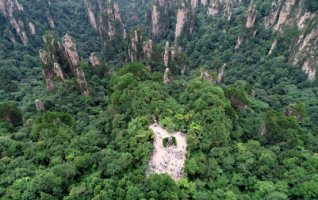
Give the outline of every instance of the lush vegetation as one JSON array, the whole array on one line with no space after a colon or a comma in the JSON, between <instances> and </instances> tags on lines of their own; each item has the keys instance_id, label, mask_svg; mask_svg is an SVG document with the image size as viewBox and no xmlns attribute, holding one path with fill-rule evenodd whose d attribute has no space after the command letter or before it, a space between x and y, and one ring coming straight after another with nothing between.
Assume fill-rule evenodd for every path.
<instances>
[{"instance_id":1,"label":"lush vegetation","mask_svg":"<svg viewBox=\"0 0 318 200\"><path fill-rule=\"evenodd\" d=\"M162 143L163 141L163 145L165 148L167 144L166 144L168 140L170 137L165 137L167 138L163 138ZM173 136L171 136L173 141L174 146L177 146L177 142L175 137Z\"/></svg>"},{"instance_id":2,"label":"lush vegetation","mask_svg":"<svg viewBox=\"0 0 318 200\"><path fill-rule=\"evenodd\" d=\"M177 39L186 54L187 71L183 77L177 69L172 72L173 80L171 84L163 84L163 68L159 53L151 64L156 72L152 72L141 62L122 64L122 58L126 57L128 36L120 49L98 52L101 46L100 37L91 29L81 2L71 1L51 1L53 6L41 1L32 3L22 0L28 17L33 19L38 32L30 38L30 45L24 46L18 42L11 42L7 34L8 23L0 13L0 103L0 137L0 199L41 199L46 200L109 199L135 200L140 199L162 200L173 199L215 200L258 199L268 200L309 199L318 198L318 82L308 80L306 74L299 68L288 62L288 46L299 34L299 30L285 29L286 38L282 37L272 54L268 55L275 34L264 29L262 23L270 8L271 2L267 0L257 0L258 10L256 23L257 33L254 38L251 31L245 28L246 19L245 15L250 1L235 5L232 20L223 19L223 13L207 17L207 8L196 7L193 17L195 24L191 35L187 30ZM44 7L48 7L57 27L50 32L58 39L67 33L75 39L81 59L80 68L84 70L90 96L84 96L72 86L77 81L72 77L66 77L66 88L56 82L53 94L48 92L39 61L38 50L45 47L42 38L48 28ZM150 174L147 179L144 172L148 170L147 162L152 151L155 134L148 128L153 122L153 117L158 117L158 123L171 132L177 130L187 133L187 159L185 163L185 177L176 183L169 175ZM157 52L162 52L166 41L174 44L175 18L176 10L172 10L160 20L168 21L167 30L153 39L151 34L151 21L143 13L151 10L149 1L142 5L142 0L135 1L144 38L152 38ZM216 77L224 63L227 63L222 83L214 85L196 76L196 72L203 67ZM125 9L122 13L128 34L138 23L128 19L132 12L132 1L118 0L119 7ZM87 58L92 52L97 52L101 63L101 67L93 67ZM244 33L249 40L241 44L240 49L234 49L239 33ZM244 111L234 108L231 96L248 108ZM47 110L38 111L34 102L38 98ZM316 1L304 1L315 11ZM115 39L109 46L119 45ZM188 22L185 30L191 29ZM255 96L249 95L255 90Z\"/></svg>"}]
</instances>

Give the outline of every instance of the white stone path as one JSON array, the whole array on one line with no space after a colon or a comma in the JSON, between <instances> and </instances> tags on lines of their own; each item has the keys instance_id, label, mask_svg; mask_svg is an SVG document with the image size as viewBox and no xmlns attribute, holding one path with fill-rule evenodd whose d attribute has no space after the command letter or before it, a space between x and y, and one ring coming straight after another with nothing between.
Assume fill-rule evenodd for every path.
<instances>
[{"instance_id":1,"label":"white stone path","mask_svg":"<svg viewBox=\"0 0 318 200\"><path fill-rule=\"evenodd\" d=\"M177 174L177 170L179 170L179 174L183 174L182 167L184 170L186 148L187 144L185 135L181 136L181 132L170 133L165 129L164 129L158 124L153 124L148 128L152 129L156 137L154 144L155 148L154 152L152 156L149 160L149 164L153 165L149 165L149 169L147 177L149 173L159 173L157 174L165 173L170 174L175 181L182 178L182 176ZM177 147L175 148L172 147L168 148L163 147L163 141L162 143L163 138L169 137L174 136L177 142ZM181 151L183 155L179 157L179 159L174 156ZM167 165L167 167L162 166ZM166 161L168 164L165 164ZM154 126L157 125L157 127Z\"/></svg>"}]
</instances>

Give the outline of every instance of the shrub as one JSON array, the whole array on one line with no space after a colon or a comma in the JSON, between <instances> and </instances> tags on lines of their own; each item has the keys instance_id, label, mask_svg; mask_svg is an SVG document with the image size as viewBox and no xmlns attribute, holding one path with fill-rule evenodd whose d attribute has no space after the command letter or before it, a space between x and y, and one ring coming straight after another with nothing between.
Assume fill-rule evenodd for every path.
<instances>
[{"instance_id":1,"label":"shrub","mask_svg":"<svg viewBox=\"0 0 318 200\"><path fill-rule=\"evenodd\" d=\"M170 137L167 137L162 140L163 142L163 146L166 147L166 143ZM173 140L174 145L177 146L177 142L175 137L173 136L171 136Z\"/></svg>"}]
</instances>

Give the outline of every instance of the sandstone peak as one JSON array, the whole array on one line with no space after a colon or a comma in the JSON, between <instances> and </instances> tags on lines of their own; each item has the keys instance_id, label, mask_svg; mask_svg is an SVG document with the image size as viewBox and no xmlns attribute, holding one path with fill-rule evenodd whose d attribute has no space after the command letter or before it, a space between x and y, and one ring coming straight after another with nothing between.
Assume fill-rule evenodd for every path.
<instances>
[{"instance_id":1,"label":"sandstone peak","mask_svg":"<svg viewBox=\"0 0 318 200\"><path fill-rule=\"evenodd\" d=\"M47 110L44 106L44 105L41 101L37 99L38 100L35 100L36 107L38 111L46 111Z\"/></svg>"},{"instance_id":2,"label":"sandstone peak","mask_svg":"<svg viewBox=\"0 0 318 200\"><path fill-rule=\"evenodd\" d=\"M76 66L77 68L80 64L80 62L78 54L76 49L76 45L72 40L71 35L70 37L67 33L63 38L63 45L65 50L64 52L68 62L71 68L72 73L73 73L77 72L75 70Z\"/></svg>"},{"instance_id":3,"label":"sandstone peak","mask_svg":"<svg viewBox=\"0 0 318 200\"><path fill-rule=\"evenodd\" d=\"M221 71L218 76L218 83L222 83L223 79L224 72L226 65L227 64L224 64L221 69Z\"/></svg>"},{"instance_id":4,"label":"sandstone peak","mask_svg":"<svg viewBox=\"0 0 318 200\"><path fill-rule=\"evenodd\" d=\"M200 70L200 78L203 79L204 79L213 84L216 84L216 80L215 79L212 75L213 74L210 74L207 70L201 69Z\"/></svg>"},{"instance_id":5,"label":"sandstone peak","mask_svg":"<svg viewBox=\"0 0 318 200\"><path fill-rule=\"evenodd\" d=\"M96 54L97 53L92 53L90 57L89 56L90 63L93 64L91 65L95 67L99 65L100 65L100 63L98 58Z\"/></svg>"},{"instance_id":6,"label":"sandstone peak","mask_svg":"<svg viewBox=\"0 0 318 200\"><path fill-rule=\"evenodd\" d=\"M172 78L170 77L169 76L169 70L170 72L169 68L166 68L164 75L164 83L167 84L171 83L172 82Z\"/></svg>"},{"instance_id":7,"label":"sandstone peak","mask_svg":"<svg viewBox=\"0 0 318 200\"><path fill-rule=\"evenodd\" d=\"M183 29L184 25L188 20L188 13L189 11L188 6L187 8L184 0L182 0L180 6L178 10L177 17L177 21L175 33L175 46L179 46L177 44L177 39L180 35Z\"/></svg>"},{"instance_id":8,"label":"sandstone peak","mask_svg":"<svg viewBox=\"0 0 318 200\"><path fill-rule=\"evenodd\" d=\"M248 11L247 14L247 22L246 27L249 28L253 27L256 19L257 13L256 6L254 3L254 6L250 6Z\"/></svg>"},{"instance_id":9,"label":"sandstone peak","mask_svg":"<svg viewBox=\"0 0 318 200\"><path fill-rule=\"evenodd\" d=\"M86 12L88 16L90 24L91 24L92 28L96 31L98 30L95 17L91 7L91 3L89 1L85 0L84 1L84 7L86 8Z\"/></svg>"}]
</instances>

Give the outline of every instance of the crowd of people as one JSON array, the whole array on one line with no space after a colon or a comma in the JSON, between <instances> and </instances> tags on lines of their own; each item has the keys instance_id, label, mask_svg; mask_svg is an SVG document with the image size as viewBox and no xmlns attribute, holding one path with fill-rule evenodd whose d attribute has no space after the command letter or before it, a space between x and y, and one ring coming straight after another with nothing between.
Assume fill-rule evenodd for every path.
<instances>
[{"instance_id":1,"label":"crowd of people","mask_svg":"<svg viewBox=\"0 0 318 200\"><path fill-rule=\"evenodd\" d=\"M150 173L165 173L170 174L172 178L176 181L182 178L184 174L184 169L187 151L185 147L186 147L186 137L181 133L176 131L172 133L167 132L163 127L155 125L150 126L156 136L154 142L155 150L150 154L150 158L148 161L149 171L146 172L146 176ZM173 135L177 141L177 146L171 145L173 146L165 147L163 145L163 138L168 137Z\"/></svg>"}]
</instances>

